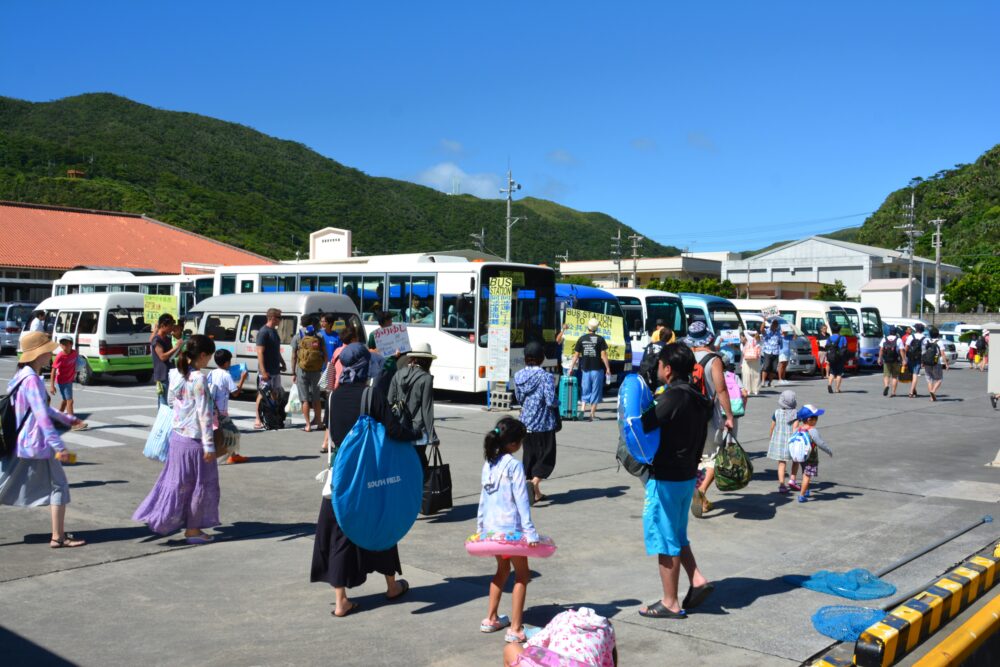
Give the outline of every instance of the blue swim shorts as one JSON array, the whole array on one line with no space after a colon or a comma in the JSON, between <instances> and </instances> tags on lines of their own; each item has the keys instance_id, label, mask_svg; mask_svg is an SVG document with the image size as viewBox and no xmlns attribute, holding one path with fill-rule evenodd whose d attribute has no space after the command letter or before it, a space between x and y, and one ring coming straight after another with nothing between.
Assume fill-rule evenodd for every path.
<instances>
[{"instance_id":1,"label":"blue swim shorts","mask_svg":"<svg viewBox=\"0 0 1000 667\"><path fill-rule=\"evenodd\" d=\"M646 484L646 492L643 516L644 533L647 555L656 555L679 556L683 547L689 545L687 530L690 506L697 479L678 482L657 480L650 478Z\"/></svg>"}]
</instances>

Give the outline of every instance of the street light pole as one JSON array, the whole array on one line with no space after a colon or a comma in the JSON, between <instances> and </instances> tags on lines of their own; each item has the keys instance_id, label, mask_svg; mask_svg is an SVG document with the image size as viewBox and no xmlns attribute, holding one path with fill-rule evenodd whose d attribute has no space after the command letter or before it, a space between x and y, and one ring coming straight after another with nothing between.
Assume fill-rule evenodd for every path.
<instances>
[{"instance_id":1,"label":"street light pole","mask_svg":"<svg viewBox=\"0 0 1000 667\"><path fill-rule=\"evenodd\" d=\"M514 182L512 178L512 172L508 168L507 177L507 188L499 190L501 194L506 194L506 248L505 261L511 262L511 230L515 223L524 218L522 217L512 217L512 198L513 192L521 189L521 184Z\"/></svg>"}]
</instances>

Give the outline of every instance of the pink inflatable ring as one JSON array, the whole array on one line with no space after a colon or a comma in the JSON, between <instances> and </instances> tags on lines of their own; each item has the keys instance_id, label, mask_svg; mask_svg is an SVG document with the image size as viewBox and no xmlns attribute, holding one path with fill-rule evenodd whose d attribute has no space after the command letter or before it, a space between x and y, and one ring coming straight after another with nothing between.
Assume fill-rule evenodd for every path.
<instances>
[{"instance_id":1,"label":"pink inflatable ring","mask_svg":"<svg viewBox=\"0 0 1000 667\"><path fill-rule=\"evenodd\" d=\"M556 545L551 538L542 535L535 546L530 546L523 533L519 532L506 533L502 532L490 532L481 534L472 534L465 542L465 548L470 555L483 557L494 556L520 556L536 558L546 558L552 556L556 549Z\"/></svg>"}]
</instances>

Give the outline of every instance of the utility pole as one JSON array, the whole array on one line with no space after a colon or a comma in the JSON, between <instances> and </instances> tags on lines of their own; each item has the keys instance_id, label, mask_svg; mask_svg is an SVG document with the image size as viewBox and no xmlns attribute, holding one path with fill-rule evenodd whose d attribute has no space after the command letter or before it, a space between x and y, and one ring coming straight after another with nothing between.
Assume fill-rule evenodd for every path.
<instances>
[{"instance_id":1,"label":"utility pole","mask_svg":"<svg viewBox=\"0 0 1000 667\"><path fill-rule=\"evenodd\" d=\"M935 249L935 311L933 321L935 324L941 307L941 293L942 289L940 269L941 261L942 242L941 227L946 220L938 218L929 222L937 227L933 235L932 244Z\"/></svg>"},{"instance_id":2,"label":"utility pole","mask_svg":"<svg viewBox=\"0 0 1000 667\"><path fill-rule=\"evenodd\" d=\"M903 225L895 226L896 229L900 229L907 237L906 251L908 255L908 278L906 294L907 294L907 318L912 311L912 286L913 272L914 240L924 233L916 229L914 224L915 214L915 192L911 192L911 201L909 205L902 205L905 211L903 217L906 221Z\"/></svg>"},{"instance_id":3,"label":"utility pole","mask_svg":"<svg viewBox=\"0 0 1000 667\"><path fill-rule=\"evenodd\" d=\"M639 256L639 252L643 238L642 236L635 234L628 237L632 242L632 257L633 261L632 280L632 288L634 289L638 288L637 275L637 260Z\"/></svg>"},{"instance_id":4,"label":"utility pole","mask_svg":"<svg viewBox=\"0 0 1000 667\"><path fill-rule=\"evenodd\" d=\"M610 237L613 242L611 253L611 257L616 266L616 281L615 288L621 288L621 260L622 256L621 237L621 228L619 228L616 237Z\"/></svg>"},{"instance_id":5,"label":"utility pole","mask_svg":"<svg viewBox=\"0 0 1000 667\"><path fill-rule=\"evenodd\" d=\"M523 217L512 217L512 198L513 192L520 190L522 186L518 183L514 182L512 178L512 172L508 168L507 177L507 188L499 190L501 194L506 194L506 250L505 261L511 262L511 229L517 222L523 219Z\"/></svg>"},{"instance_id":6,"label":"utility pole","mask_svg":"<svg viewBox=\"0 0 1000 667\"><path fill-rule=\"evenodd\" d=\"M568 248L565 253L561 255L556 255L556 259L561 261L562 262L569 262L569 253Z\"/></svg>"},{"instance_id":7,"label":"utility pole","mask_svg":"<svg viewBox=\"0 0 1000 667\"><path fill-rule=\"evenodd\" d=\"M473 233L469 235L474 241L476 248L482 253L486 253L485 246L485 228L481 228L481 232L478 234Z\"/></svg>"}]
</instances>

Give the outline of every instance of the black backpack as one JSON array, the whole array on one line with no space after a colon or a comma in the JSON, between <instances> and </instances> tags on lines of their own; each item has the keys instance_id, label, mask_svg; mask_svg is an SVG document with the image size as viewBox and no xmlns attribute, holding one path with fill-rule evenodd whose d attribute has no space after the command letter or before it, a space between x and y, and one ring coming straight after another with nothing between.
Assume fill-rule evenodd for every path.
<instances>
[{"instance_id":1,"label":"black backpack","mask_svg":"<svg viewBox=\"0 0 1000 667\"><path fill-rule=\"evenodd\" d=\"M640 479L644 484L649 478L651 467L650 465L641 463L634 458L629 451L624 439L620 435L616 453L616 459L619 465L619 470L622 466L630 474Z\"/></svg>"},{"instance_id":2,"label":"black backpack","mask_svg":"<svg viewBox=\"0 0 1000 667\"><path fill-rule=\"evenodd\" d=\"M828 363L833 364L837 364L841 361L843 350L840 346L840 342L844 339L838 335L838 336L835 340L832 336L827 342L826 349L826 358Z\"/></svg>"},{"instance_id":3,"label":"black backpack","mask_svg":"<svg viewBox=\"0 0 1000 667\"><path fill-rule=\"evenodd\" d=\"M16 443L24 421L18 424L15 407L15 398L22 382L18 382L10 393L0 397L0 458L9 458L15 453L17 448Z\"/></svg>"},{"instance_id":4,"label":"black backpack","mask_svg":"<svg viewBox=\"0 0 1000 667\"><path fill-rule=\"evenodd\" d=\"M936 341L927 339L924 343L921 358L921 364L928 366L933 366L940 363L940 349Z\"/></svg>"},{"instance_id":5,"label":"black backpack","mask_svg":"<svg viewBox=\"0 0 1000 667\"><path fill-rule=\"evenodd\" d=\"M888 363L892 364L899 363L901 360L898 348L898 337L893 336L891 341L888 336L882 346L882 353L883 363Z\"/></svg>"},{"instance_id":6,"label":"black backpack","mask_svg":"<svg viewBox=\"0 0 1000 667\"><path fill-rule=\"evenodd\" d=\"M658 356L664 344L657 342L651 342L646 347L644 351L642 360L638 369L638 373L646 382L650 389L654 391L660 384L658 376Z\"/></svg>"},{"instance_id":7,"label":"black backpack","mask_svg":"<svg viewBox=\"0 0 1000 667\"><path fill-rule=\"evenodd\" d=\"M906 353L908 365L913 366L921 363L922 351L923 343L924 339L913 336L908 342L906 350Z\"/></svg>"}]
</instances>

